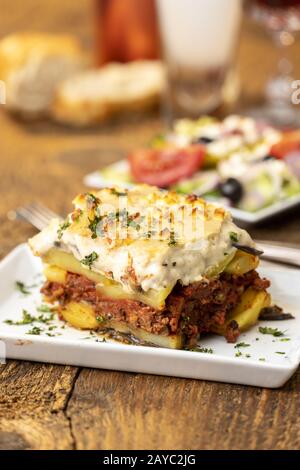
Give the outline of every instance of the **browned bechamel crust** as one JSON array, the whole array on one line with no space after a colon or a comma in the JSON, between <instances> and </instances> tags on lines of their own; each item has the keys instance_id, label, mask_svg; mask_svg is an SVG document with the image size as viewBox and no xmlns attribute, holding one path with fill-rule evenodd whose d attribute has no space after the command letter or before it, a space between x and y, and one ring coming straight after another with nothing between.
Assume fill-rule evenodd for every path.
<instances>
[{"instance_id":1,"label":"browned bechamel crust","mask_svg":"<svg viewBox=\"0 0 300 470\"><path fill-rule=\"evenodd\" d=\"M67 274L66 282L62 284L47 281L42 288L42 293L51 301L58 301L61 307L71 301L86 302L94 307L95 316L101 316L108 320L113 320L124 323L134 328L141 328L150 333L166 336L183 333L189 346L195 344L201 332L209 332L213 324L223 325L227 314L237 305L244 291L249 287L259 290L265 290L270 284L268 280L260 278L256 271L252 271L242 276L223 274L217 279L194 283L186 287L177 284L166 300L166 304L164 310L157 310L140 302L132 300L116 300L105 298L96 289L95 283L83 276L71 273ZM232 343L240 333L233 325L228 329L226 337Z\"/></svg>"}]
</instances>

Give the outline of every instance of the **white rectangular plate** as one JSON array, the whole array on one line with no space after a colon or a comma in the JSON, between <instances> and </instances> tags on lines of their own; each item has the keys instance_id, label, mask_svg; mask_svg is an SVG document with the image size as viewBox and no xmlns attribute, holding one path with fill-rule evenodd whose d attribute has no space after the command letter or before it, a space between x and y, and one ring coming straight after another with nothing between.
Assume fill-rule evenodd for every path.
<instances>
[{"instance_id":1,"label":"white rectangular plate","mask_svg":"<svg viewBox=\"0 0 300 470\"><path fill-rule=\"evenodd\" d=\"M232 214L235 220L250 224L256 224L293 208L300 204L300 194L299 194L275 203L267 207L255 212L249 212L234 208L226 207ZM84 177L84 184L94 188L100 188L113 185L109 180L103 178L100 171L96 171L89 174ZM128 170L128 165L126 160L122 160L112 165L118 170ZM131 184L121 184L119 185L128 188L134 186Z\"/></svg>"},{"instance_id":2,"label":"white rectangular plate","mask_svg":"<svg viewBox=\"0 0 300 470\"><path fill-rule=\"evenodd\" d=\"M267 325L285 332L285 337L275 337L259 333L257 326L241 336L239 341L251 345L238 349L232 344L228 344L223 337L209 335L201 340L201 347L213 349L213 354L140 346L127 345L112 341L103 342L100 335L73 329L57 319L51 323L55 328L49 331L47 325L34 323L44 330L40 335L27 334L33 324L17 326L4 323L8 319L16 321L21 319L23 308L36 317L37 313L36 308L42 303L39 289L42 281L40 260L34 257L27 246L23 244L14 249L0 264L0 339L5 343L7 356L9 358L127 371L218 381L276 388L281 386L288 380L298 367L300 360L300 270L271 267L262 267L261 274L271 279L272 283L271 292L276 303L295 315L295 319L281 322L261 322L262 327ZM28 285L36 285L30 291L30 295L24 295L16 289L15 283L18 279ZM237 351L241 351L242 356L236 357ZM50 338L47 333L57 335Z\"/></svg>"}]
</instances>

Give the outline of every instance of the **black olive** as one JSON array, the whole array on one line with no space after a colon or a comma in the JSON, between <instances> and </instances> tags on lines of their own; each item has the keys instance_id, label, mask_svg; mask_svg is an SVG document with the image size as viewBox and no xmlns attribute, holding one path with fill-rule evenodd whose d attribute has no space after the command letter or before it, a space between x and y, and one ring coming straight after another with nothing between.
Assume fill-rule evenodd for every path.
<instances>
[{"instance_id":1,"label":"black olive","mask_svg":"<svg viewBox=\"0 0 300 470\"><path fill-rule=\"evenodd\" d=\"M263 159L263 161L276 160L276 157L275 157L271 155L265 155L267 156L263 157L262 161Z\"/></svg>"},{"instance_id":2,"label":"black olive","mask_svg":"<svg viewBox=\"0 0 300 470\"><path fill-rule=\"evenodd\" d=\"M271 321L287 320L296 318L291 314L289 313L284 313L282 308L277 306L278 305L274 305L272 306L263 308L260 312L259 318L260 320Z\"/></svg>"},{"instance_id":3,"label":"black olive","mask_svg":"<svg viewBox=\"0 0 300 470\"><path fill-rule=\"evenodd\" d=\"M208 137L202 136L197 139L197 143L209 144L213 142L214 142L215 139Z\"/></svg>"},{"instance_id":4,"label":"black olive","mask_svg":"<svg viewBox=\"0 0 300 470\"><path fill-rule=\"evenodd\" d=\"M243 195L244 192L242 184L236 179L234 178L228 178L227 180L220 184L219 188L222 195L227 198L231 200L234 203L238 203L241 199Z\"/></svg>"}]
</instances>

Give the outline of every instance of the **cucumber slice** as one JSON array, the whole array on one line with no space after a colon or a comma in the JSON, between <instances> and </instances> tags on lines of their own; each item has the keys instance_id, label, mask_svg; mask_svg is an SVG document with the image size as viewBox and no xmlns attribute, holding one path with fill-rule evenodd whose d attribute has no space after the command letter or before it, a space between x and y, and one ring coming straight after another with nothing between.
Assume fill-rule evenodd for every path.
<instances>
[{"instance_id":1,"label":"cucumber slice","mask_svg":"<svg viewBox=\"0 0 300 470\"><path fill-rule=\"evenodd\" d=\"M192 194L190 193L196 194L200 196L212 191L213 191L217 188L219 181L218 173L215 171L204 171L196 173L193 177L183 180L175 185L172 189L178 192L185 194Z\"/></svg>"},{"instance_id":2,"label":"cucumber slice","mask_svg":"<svg viewBox=\"0 0 300 470\"><path fill-rule=\"evenodd\" d=\"M274 189L274 185L271 177L266 173L261 173L258 177L245 187L245 194L238 206L240 209L251 212L254 212L273 203L278 195L275 194Z\"/></svg>"}]
</instances>

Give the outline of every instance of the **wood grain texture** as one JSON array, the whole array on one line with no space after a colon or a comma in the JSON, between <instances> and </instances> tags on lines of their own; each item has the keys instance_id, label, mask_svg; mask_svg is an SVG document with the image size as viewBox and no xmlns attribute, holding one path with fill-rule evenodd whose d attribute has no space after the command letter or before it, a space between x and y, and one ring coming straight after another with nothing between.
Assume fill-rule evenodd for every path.
<instances>
[{"instance_id":1,"label":"wood grain texture","mask_svg":"<svg viewBox=\"0 0 300 470\"><path fill-rule=\"evenodd\" d=\"M69 421L65 413L66 406L77 375L77 368L68 366L45 365L27 362L11 361L0 368L0 449L73 449L74 443Z\"/></svg>"},{"instance_id":2,"label":"wood grain texture","mask_svg":"<svg viewBox=\"0 0 300 470\"><path fill-rule=\"evenodd\" d=\"M279 391L260 389L235 385L221 384L182 379L84 369L80 374L68 406L67 412L78 449L213 449L296 449L300 447L299 416L298 410L300 405L299 386L299 374L292 379L286 387Z\"/></svg>"},{"instance_id":3,"label":"wood grain texture","mask_svg":"<svg viewBox=\"0 0 300 470\"><path fill-rule=\"evenodd\" d=\"M299 371L282 390L270 390L200 381L96 370L14 361L0 367L0 449L139 449L143 448L164 449L299 449L300 445L300 376ZM25 241L36 232L26 224L9 222L6 217L7 210L36 199L63 215L70 209L70 202L75 194L83 189L82 178L86 173L122 157L132 148L143 144L161 129L162 124L156 115L121 120L100 128L78 132L46 122L24 124L15 120L4 112L0 112L0 259L17 244ZM38 0L1 0L0 36L16 30L31 29L54 31L76 32L87 46L93 43L91 28L91 1L55 0L42 3ZM249 100L254 100L259 93L263 82L273 69L276 55L264 34L248 26L243 29L239 60L242 82ZM298 210L275 221L250 230L253 236L300 243L300 214ZM295 74L300 73L300 62ZM290 52L296 57L296 48Z\"/></svg>"}]
</instances>

